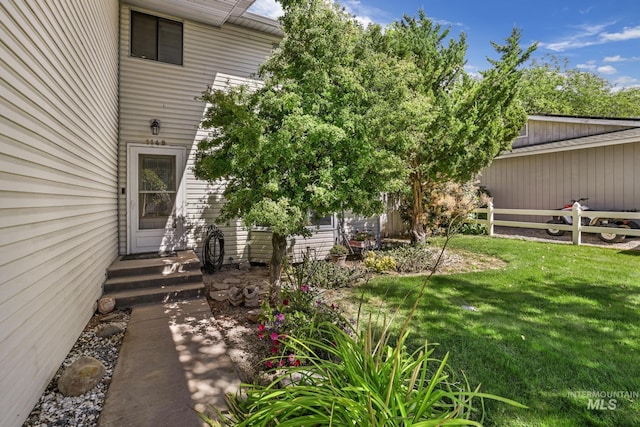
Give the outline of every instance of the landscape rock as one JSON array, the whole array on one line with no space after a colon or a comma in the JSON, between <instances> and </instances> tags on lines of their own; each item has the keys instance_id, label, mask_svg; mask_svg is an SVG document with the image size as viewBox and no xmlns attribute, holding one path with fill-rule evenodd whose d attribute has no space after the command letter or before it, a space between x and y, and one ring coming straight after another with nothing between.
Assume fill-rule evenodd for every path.
<instances>
[{"instance_id":1,"label":"landscape rock","mask_svg":"<svg viewBox=\"0 0 640 427\"><path fill-rule=\"evenodd\" d=\"M120 313L111 313L113 314L108 314L99 318L100 322L109 322L113 320L120 320L122 317Z\"/></svg>"},{"instance_id":2,"label":"landscape rock","mask_svg":"<svg viewBox=\"0 0 640 427\"><path fill-rule=\"evenodd\" d=\"M234 306L239 306L244 300L242 289L235 287L231 287L228 292L229 300L230 304Z\"/></svg>"},{"instance_id":3,"label":"landscape rock","mask_svg":"<svg viewBox=\"0 0 640 427\"><path fill-rule=\"evenodd\" d=\"M224 279L223 278L223 283L227 284L228 285L239 285L243 283L243 280L236 277L228 277Z\"/></svg>"},{"instance_id":4,"label":"landscape rock","mask_svg":"<svg viewBox=\"0 0 640 427\"><path fill-rule=\"evenodd\" d=\"M111 323L98 326L95 333L97 337L103 338L112 336L122 332L124 328L114 323Z\"/></svg>"},{"instance_id":5,"label":"landscape rock","mask_svg":"<svg viewBox=\"0 0 640 427\"><path fill-rule=\"evenodd\" d=\"M105 374L106 370L105 366L98 360L89 356L82 356L75 361L63 372L58 381L58 390L65 396L78 396L83 394L95 387Z\"/></svg>"},{"instance_id":6,"label":"landscape rock","mask_svg":"<svg viewBox=\"0 0 640 427\"><path fill-rule=\"evenodd\" d=\"M213 290L220 291L228 291L228 290L231 286L230 284L223 282L216 282L218 281L211 283L211 287Z\"/></svg>"},{"instance_id":7,"label":"landscape rock","mask_svg":"<svg viewBox=\"0 0 640 427\"><path fill-rule=\"evenodd\" d=\"M111 297L103 297L98 300L98 311L102 314L107 314L111 312L115 309L116 303L116 302L115 298Z\"/></svg>"},{"instance_id":8,"label":"landscape rock","mask_svg":"<svg viewBox=\"0 0 640 427\"><path fill-rule=\"evenodd\" d=\"M250 307L256 307L260 305L259 298L259 290L258 286L250 285L243 289L243 293L245 306Z\"/></svg>"},{"instance_id":9,"label":"landscape rock","mask_svg":"<svg viewBox=\"0 0 640 427\"><path fill-rule=\"evenodd\" d=\"M211 291L209 295L213 300L218 301L224 301L228 299L229 295L229 294L228 290L222 290L218 291Z\"/></svg>"}]
</instances>

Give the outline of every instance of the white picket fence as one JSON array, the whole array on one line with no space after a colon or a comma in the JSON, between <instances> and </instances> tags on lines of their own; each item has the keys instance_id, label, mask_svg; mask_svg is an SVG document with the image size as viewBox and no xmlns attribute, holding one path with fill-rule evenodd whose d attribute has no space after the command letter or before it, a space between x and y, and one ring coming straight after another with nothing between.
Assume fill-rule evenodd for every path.
<instances>
[{"instance_id":1,"label":"white picket fence","mask_svg":"<svg viewBox=\"0 0 640 427\"><path fill-rule=\"evenodd\" d=\"M479 208L473 211L473 213L480 214L486 214L487 219L471 219L466 222L473 223L486 224L490 236L494 235L494 226L502 226L522 228L545 229L549 229L551 225L544 222L529 222L502 220L496 220L494 215L515 215L538 216L552 217L553 216L563 216L572 217L572 224L553 224L552 228L559 230L567 231L572 233L572 241L574 245L580 245L582 242L582 233L606 233L640 237L640 229L633 229L613 227L590 226L582 225L582 217L595 218L626 219L636 220L636 222L640 222L640 212L592 211L594 210L585 211L580 209L580 203L574 203L571 211L519 209L505 209L495 208L491 202L486 208Z\"/></svg>"}]
</instances>

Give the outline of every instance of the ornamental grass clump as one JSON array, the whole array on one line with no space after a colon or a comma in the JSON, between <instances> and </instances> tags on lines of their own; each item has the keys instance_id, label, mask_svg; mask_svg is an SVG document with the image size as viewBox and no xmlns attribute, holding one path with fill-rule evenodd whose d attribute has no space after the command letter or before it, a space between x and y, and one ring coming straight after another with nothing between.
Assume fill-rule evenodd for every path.
<instances>
[{"instance_id":1,"label":"ornamental grass clump","mask_svg":"<svg viewBox=\"0 0 640 427\"><path fill-rule=\"evenodd\" d=\"M472 388L464 376L459 379L447 364L448 352L442 360L432 357L434 347L426 342L414 351L408 350L409 326L435 268L421 285L421 289L396 338L389 335L393 321L384 321L381 330L374 327L375 322L369 317L367 324L359 333L350 334L333 322L310 322L299 336L292 334L282 337L282 343L293 355L293 363L277 363L284 368L278 371L273 381L269 385L243 384L238 394L226 396L229 409L227 415L217 411L219 422L202 416L211 425L283 427L306 426L356 426L360 427L465 425L480 426L484 416L484 398L492 399L523 408L521 404L505 398L480 392L478 387ZM443 255L443 248L436 266Z\"/></svg>"}]
</instances>

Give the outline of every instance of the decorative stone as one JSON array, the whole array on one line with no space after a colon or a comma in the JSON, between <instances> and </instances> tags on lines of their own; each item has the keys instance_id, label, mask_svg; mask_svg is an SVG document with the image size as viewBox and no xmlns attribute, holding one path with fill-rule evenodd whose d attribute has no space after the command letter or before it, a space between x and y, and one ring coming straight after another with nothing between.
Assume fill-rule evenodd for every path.
<instances>
[{"instance_id":1,"label":"decorative stone","mask_svg":"<svg viewBox=\"0 0 640 427\"><path fill-rule=\"evenodd\" d=\"M223 282L213 282L211 285L212 289L216 291L228 291L228 290L231 286L230 284Z\"/></svg>"},{"instance_id":2,"label":"decorative stone","mask_svg":"<svg viewBox=\"0 0 640 427\"><path fill-rule=\"evenodd\" d=\"M242 290L236 287L231 287L228 292L229 300L230 304L234 306L239 306L244 300L243 294Z\"/></svg>"},{"instance_id":3,"label":"decorative stone","mask_svg":"<svg viewBox=\"0 0 640 427\"><path fill-rule=\"evenodd\" d=\"M58 390L65 396L78 396L83 394L95 387L105 374L106 370L101 361L89 356L82 356L71 364L62 374L58 381Z\"/></svg>"},{"instance_id":4,"label":"decorative stone","mask_svg":"<svg viewBox=\"0 0 640 427\"><path fill-rule=\"evenodd\" d=\"M243 280L235 277L228 277L224 279L223 282L224 283L228 285L239 285L243 283Z\"/></svg>"},{"instance_id":5,"label":"decorative stone","mask_svg":"<svg viewBox=\"0 0 640 427\"><path fill-rule=\"evenodd\" d=\"M213 300L218 301L224 301L228 299L229 298L229 294L228 290L221 290L219 291L212 291L210 292L210 296Z\"/></svg>"},{"instance_id":6,"label":"decorative stone","mask_svg":"<svg viewBox=\"0 0 640 427\"><path fill-rule=\"evenodd\" d=\"M259 306L259 287L254 285L249 285L243 289L243 294L244 298L245 306L250 307L255 307Z\"/></svg>"},{"instance_id":7,"label":"decorative stone","mask_svg":"<svg viewBox=\"0 0 640 427\"><path fill-rule=\"evenodd\" d=\"M103 297L98 300L98 311L102 314L106 314L111 312L115 309L116 303L116 302L115 298L111 297Z\"/></svg>"},{"instance_id":8,"label":"decorative stone","mask_svg":"<svg viewBox=\"0 0 640 427\"><path fill-rule=\"evenodd\" d=\"M250 268L250 263L248 262L240 262L238 265L238 269L242 271L249 270Z\"/></svg>"},{"instance_id":9,"label":"decorative stone","mask_svg":"<svg viewBox=\"0 0 640 427\"><path fill-rule=\"evenodd\" d=\"M101 325L96 328L95 335L101 338L109 337L117 334L122 332L123 328L119 325L112 323Z\"/></svg>"},{"instance_id":10,"label":"decorative stone","mask_svg":"<svg viewBox=\"0 0 640 427\"><path fill-rule=\"evenodd\" d=\"M120 313L114 313L110 314L100 317L100 322L108 322L114 320L120 320L122 316L121 315Z\"/></svg>"}]
</instances>

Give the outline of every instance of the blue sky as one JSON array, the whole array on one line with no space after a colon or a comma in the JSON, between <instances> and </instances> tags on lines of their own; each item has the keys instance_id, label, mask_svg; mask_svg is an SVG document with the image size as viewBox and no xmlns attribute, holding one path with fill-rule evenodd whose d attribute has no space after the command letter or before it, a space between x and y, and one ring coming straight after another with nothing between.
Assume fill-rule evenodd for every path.
<instances>
[{"instance_id":1,"label":"blue sky","mask_svg":"<svg viewBox=\"0 0 640 427\"><path fill-rule=\"evenodd\" d=\"M467 56L467 71L473 73L489 67L485 57L496 57L489 41L503 42L515 25L522 30L522 45L527 46L535 42L540 42L535 56L540 57L549 54L568 59L570 67L593 72L609 80L616 88L640 86L640 0L540 0L532 1L510 0L437 0L421 1L345 0L340 2L363 23L375 22L384 25L402 18L403 14L416 15L420 7L434 21L450 27L454 37L463 32L467 34L468 49ZM275 0L256 0L250 11L267 16L276 17L282 12Z\"/></svg>"}]
</instances>

